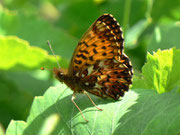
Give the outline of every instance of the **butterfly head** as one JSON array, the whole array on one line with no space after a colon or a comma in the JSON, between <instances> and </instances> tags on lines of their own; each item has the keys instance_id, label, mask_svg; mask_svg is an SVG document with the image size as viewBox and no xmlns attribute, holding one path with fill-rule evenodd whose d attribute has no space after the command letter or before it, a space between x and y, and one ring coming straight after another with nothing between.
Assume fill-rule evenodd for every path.
<instances>
[{"instance_id":1,"label":"butterfly head","mask_svg":"<svg viewBox=\"0 0 180 135\"><path fill-rule=\"evenodd\" d=\"M60 68L54 68L53 71L55 76L60 82L64 82L65 78L66 80L67 70Z\"/></svg>"}]
</instances>

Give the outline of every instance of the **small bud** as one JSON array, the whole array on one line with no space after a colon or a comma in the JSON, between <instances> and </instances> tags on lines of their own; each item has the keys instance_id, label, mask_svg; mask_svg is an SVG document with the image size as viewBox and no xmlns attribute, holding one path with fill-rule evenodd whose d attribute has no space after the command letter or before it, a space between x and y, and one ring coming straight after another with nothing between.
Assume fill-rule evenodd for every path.
<instances>
[{"instance_id":1,"label":"small bud","mask_svg":"<svg viewBox=\"0 0 180 135\"><path fill-rule=\"evenodd\" d=\"M43 67L39 68L42 70L45 70L45 68Z\"/></svg>"}]
</instances>

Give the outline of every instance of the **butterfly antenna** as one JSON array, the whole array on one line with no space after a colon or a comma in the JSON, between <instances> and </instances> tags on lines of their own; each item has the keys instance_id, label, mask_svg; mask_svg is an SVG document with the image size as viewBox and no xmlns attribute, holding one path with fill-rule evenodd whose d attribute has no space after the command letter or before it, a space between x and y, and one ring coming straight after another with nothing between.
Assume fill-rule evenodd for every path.
<instances>
[{"instance_id":1,"label":"butterfly antenna","mask_svg":"<svg viewBox=\"0 0 180 135\"><path fill-rule=\"evenodd\" d=\"M61 68L56 55L55 54L53 50L49 40L47 40L47 43L53 55L56 59L57 64L59 68Z\"/></svg>"}]
</instances>

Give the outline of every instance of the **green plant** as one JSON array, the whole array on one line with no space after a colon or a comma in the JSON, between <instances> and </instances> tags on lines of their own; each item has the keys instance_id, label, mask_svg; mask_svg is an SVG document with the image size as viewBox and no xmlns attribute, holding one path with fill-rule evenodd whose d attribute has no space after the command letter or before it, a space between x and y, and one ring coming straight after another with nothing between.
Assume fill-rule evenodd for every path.
<instances>
[{"instance_id":1,"label":"green plant","mask_svg":"<svg viewBox=\"0 0 180 135\"><path fill-rule=\"evenodd\" d=\"M22 134L26 135L65 134L135 134L141 134L176 135L180 133L180 116L179 118L180 90L179 86L180 82L180 60L180 41L179 37L180 33L179 16L179 6L180 4L178 0L171 2L167 0L163 1L153 1L149 0L143 1L132 1L128 0L112 1L56 1L51 2L47 1L15 1L3 0L0 5L0 134L4 134L6 128L6 135L18 135ZM53 79L51 69L58 66L55 59L51 54L45 41L50 40L56 55L57 54L61 56L57 58L63 68L67 68L74 49L82 35L98 16L107 12L113 14L124 29L125 39L125 52L131 59L134 71L133 84L130 89L120 101L106 100L90 95L95 103L104 111L98 111L91 103L86 96L82 95L77 96L76 102L90 123L86 123L82 118L79 112L71 102L72 91L64 85ZM40 71L41 66L48 68L50 71Z\"/></svg>"}]
</instances>

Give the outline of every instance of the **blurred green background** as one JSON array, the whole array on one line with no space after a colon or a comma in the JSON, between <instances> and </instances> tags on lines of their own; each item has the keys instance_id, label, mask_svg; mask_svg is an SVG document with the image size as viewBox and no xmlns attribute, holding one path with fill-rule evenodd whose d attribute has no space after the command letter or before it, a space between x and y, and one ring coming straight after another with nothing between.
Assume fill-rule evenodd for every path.
<instances>
[{"instance_id":1,"label":"blurred green background","mask_svg":"<svg viewBox=\"0 0 180 135\"><path fill-rule=\"evenodd\" d=\"M159 49L168 49L173 47L180 48L180 1L178 0L171 1L167 0L108 0L28 0L1 0L0 3L0 126L6 129L11 119L18 120L26 120L34 97L43 94L47 88L58 83L53 77L50 71L40 71L40 67L43 66L50 69L58 66L54 57L47 54L52 54L45 41L50 40L55 54L59 55L60 65L63 67L67 68L74 49L82 35L97 18L104 13L111 13L117 20L123 29L125 40L125 52L131 59L135 72L135 76L139 74L146 60L146 55L148 51L151 54Z\"/></svg>"}]
</instances>

